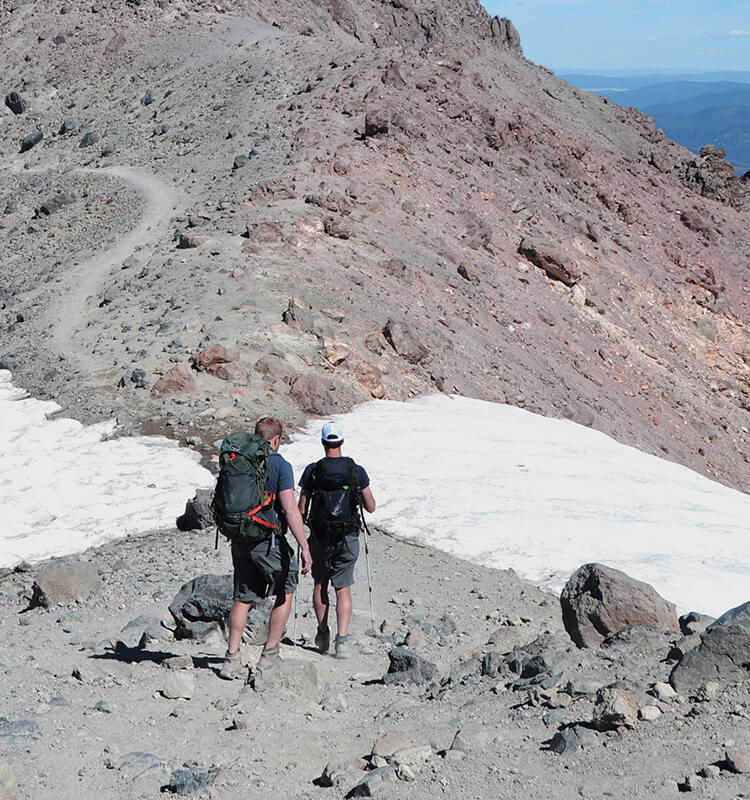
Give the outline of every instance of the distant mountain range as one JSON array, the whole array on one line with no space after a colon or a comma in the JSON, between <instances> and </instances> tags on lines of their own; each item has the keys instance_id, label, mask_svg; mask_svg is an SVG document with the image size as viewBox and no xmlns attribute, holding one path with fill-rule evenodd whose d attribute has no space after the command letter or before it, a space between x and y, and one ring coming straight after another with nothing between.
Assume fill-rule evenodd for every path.
<instances>
[{"instance_id":1,"label":"distant mountain range","mask_svg":"<svg viewBox=\"0 0 750 800\"><path fill-rule=\"evenodd\" d=\"M673 139L696 153L706 144L712 144L726 149L728 158L740 175L750 170L750 72L716 72L673 75L646 74L609 76L593 74L564 74L559 76L580 88L608 98L622 106L632 106L654 117L656 123Z\"/></svg>"}]
</instances>

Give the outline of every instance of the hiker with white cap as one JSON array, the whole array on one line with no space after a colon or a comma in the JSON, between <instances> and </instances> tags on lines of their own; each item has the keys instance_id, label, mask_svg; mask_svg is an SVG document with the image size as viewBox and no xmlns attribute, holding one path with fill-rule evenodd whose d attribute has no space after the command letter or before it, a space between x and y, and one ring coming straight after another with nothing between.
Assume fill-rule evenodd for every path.
<instances>
[{"instance_id":1,"label":"hiker with white cap","mask_svg":"<svg viewBox=\"0 0 750 800\"><path fill-rule=\"evenodd\" d=\"M350 655L349 642L349 627L352 617L351 587L354 582L354 569L359 553L360 505L371 514L375 509L376 504L369 485L369 478L364 468L342 454L343 432L337 424L329 422L323 426L321 439L325 452L325 457L307 466L299 482L301 489L299 508L310 529L309 545L313 560L312 571L314 582L313 603L318 625L315 644L320 653L326 653L330 649L329 607L329 583L336 592L336 610L337 632L335 643L336 658L346 658Z\"/></svg>"}]
</instances>

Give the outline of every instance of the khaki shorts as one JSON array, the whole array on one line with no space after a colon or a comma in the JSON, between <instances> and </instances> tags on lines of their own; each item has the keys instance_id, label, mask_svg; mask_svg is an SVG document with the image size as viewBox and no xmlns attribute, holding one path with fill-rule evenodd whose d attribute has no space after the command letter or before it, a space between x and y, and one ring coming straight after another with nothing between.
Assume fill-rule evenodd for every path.
<instances>
[{"instance_id":1,"label":"khaki shorts","mask_svg":"<svg viewBox=\"0 0 750 800\"><path fill-rule=\"evenodd\" d=\"M298 579L298 558L284 536L275 536L252 546L238 539L232 542L231 550L234 569L234 601L250 603L269 596L281 597L295 592Z\"/></svg>"},{"instance_id":2,"label":"khaki shorts","mask_svg":"<svg viewBox=\"0 0 750 800\"><path fill-rule=\"evenodd\" d=\"M309 544L313 561L312 570L313 579L317 583L330 582L335 589L345 588L354 584L354 570L360 549L359 536L358 531L347 535L341 540L330 545L326 540L318 541L314 534L309 538Z\"/></svg>"}]
</instances>

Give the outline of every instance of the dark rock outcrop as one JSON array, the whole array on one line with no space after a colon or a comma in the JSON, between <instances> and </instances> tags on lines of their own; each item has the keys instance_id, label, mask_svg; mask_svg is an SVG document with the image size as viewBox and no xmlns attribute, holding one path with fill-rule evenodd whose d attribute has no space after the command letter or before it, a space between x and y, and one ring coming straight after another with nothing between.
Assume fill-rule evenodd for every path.
<instances>
[{"instance_id":1,"label":"dark rock outcrop","mask_svg":"<svg viewBox=\"0 0 750 800\"><path fill-rule=\"evenodd\" d=\"M701 641L699 645L685 653L682 659L673 669L670 678L670 683L680 694L693 695L709 682L715 682L723 686L750 679L750 601L727 612L709 626L701 636Z\"/></svg>"}]
</instances>

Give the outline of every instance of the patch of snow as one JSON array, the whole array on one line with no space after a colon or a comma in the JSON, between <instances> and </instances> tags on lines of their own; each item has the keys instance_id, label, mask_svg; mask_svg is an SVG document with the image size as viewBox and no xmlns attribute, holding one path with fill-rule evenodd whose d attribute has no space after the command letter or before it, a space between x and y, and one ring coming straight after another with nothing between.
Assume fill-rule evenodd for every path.
<instances>
[{"instance_id":1,"label":"patch of snow","mask_svg":"<svg viewBox=\"0 0 750 800\"><path fill-rule=\"evenodd\" d=\"M57 403L31 398L12 384L10 372L0 369L0 540L0 566L11 567L23 560L34 561L75 553L105 542L152 529L171 526L196 488L209 488L214 482L209 471L199 465L199 455L163 437L139 437L108 439L115 429L115 420L86 426L74 420L49 416L61 410Z\"/></svg>"},{"instance_id":2,"label":"patch of snow","mask_svg":"<svg viewBox=\"0 0 750 800\"><path fill-rule=\"evenodd\" d=\"M750 496L724 486L683 467L618 443L604 434L570 422L542 417L515 407L464 398L432 394L408 402L374 401L332 418L344 428L344 451L367 469L378 506L371 522L397 536L418 541L487 566L515 569L522 576L558 592L572 572L584 562L601 562L651 584L681 611L696 610L716 616L750 598ZM312 423L281 452L293 463L297 479L306 464L321 457L320 420Z\"/></svg>"}]
</instances>

